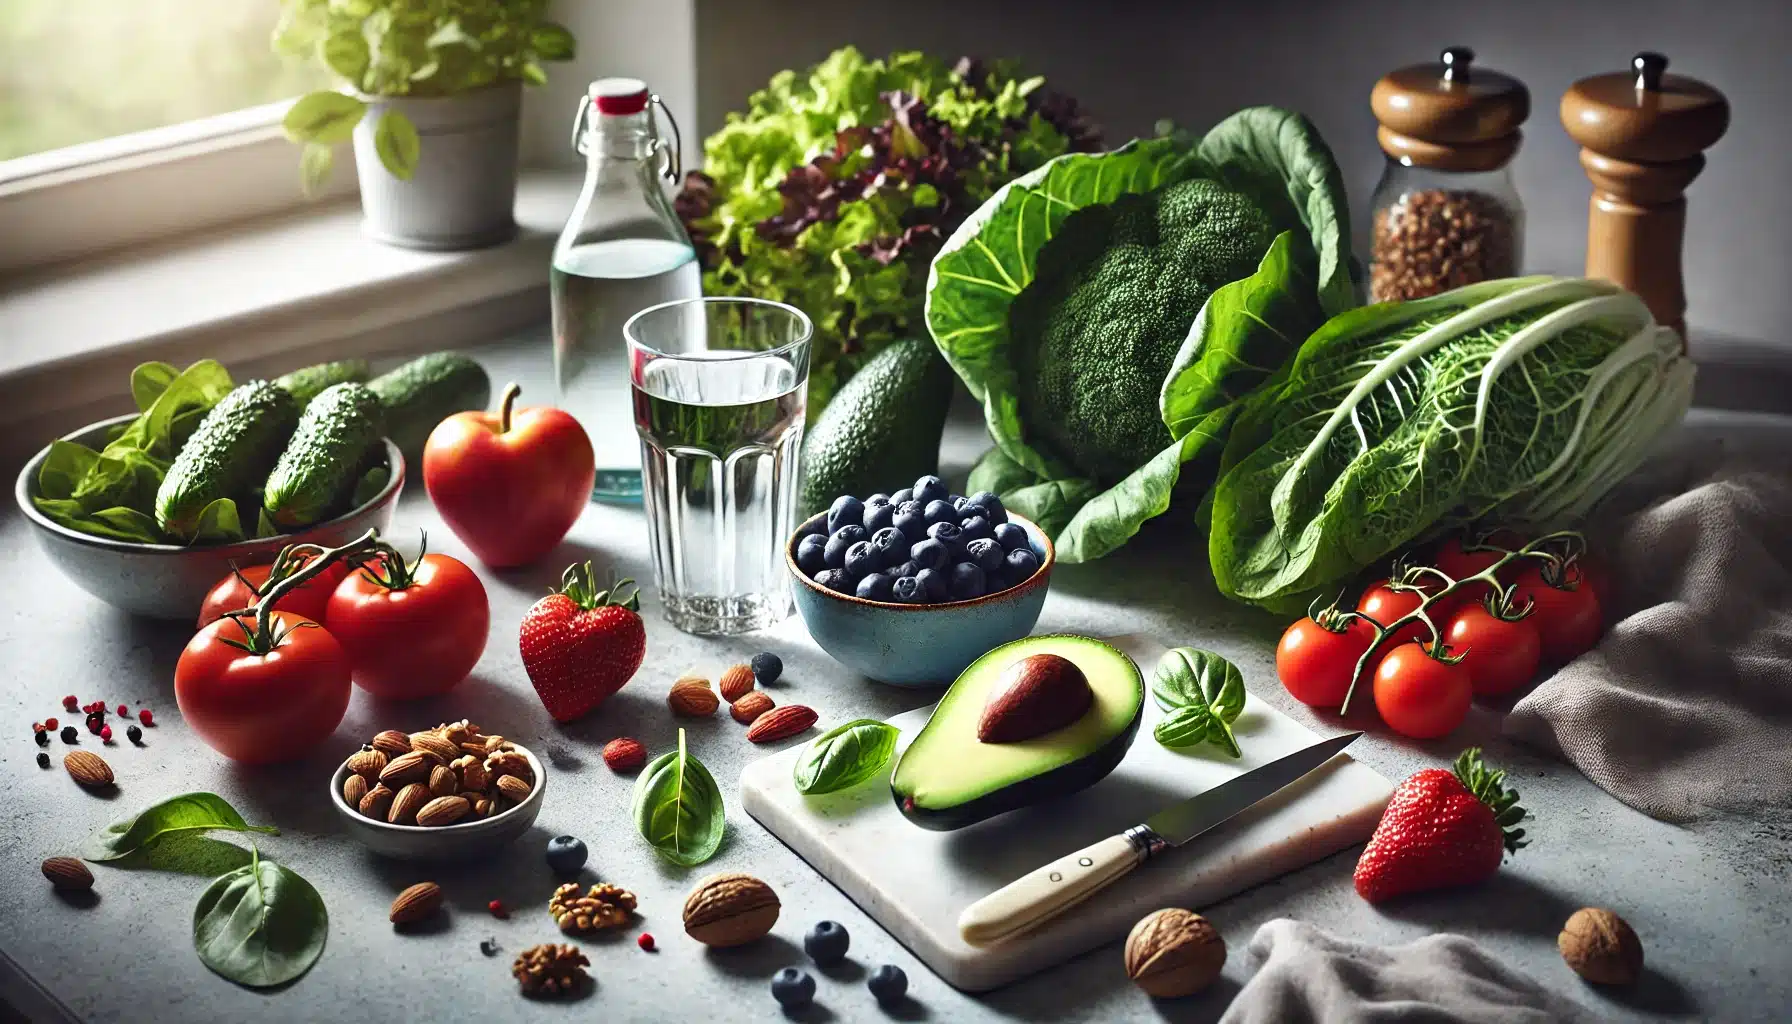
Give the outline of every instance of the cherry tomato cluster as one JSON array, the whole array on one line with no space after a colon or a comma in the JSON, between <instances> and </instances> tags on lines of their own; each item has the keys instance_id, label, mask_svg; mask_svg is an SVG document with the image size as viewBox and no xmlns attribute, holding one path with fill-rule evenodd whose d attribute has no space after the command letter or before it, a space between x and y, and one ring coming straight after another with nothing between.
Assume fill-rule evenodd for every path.
<instances>
[{"instance_id":1,"label":"cherry tomato cluster","mask_svg":"<svg viewBox=\"0 0 1792 1024\"><path fill-rule=\"evenodd\" d=\"M1591 649L1601 636L1600 576L1588 560L1579 534L1561 532L1527 542L1504 531L1472 539L1452 537L1438 545L1425 565L1397 561L1391 576L1367 587L1351 611L1331 604L1290 625L1278 645L1277 674L1292 696L1306 704L1348 712L1359 683L1367 682L1381 720L1401 735L1424 739L1446 736L1461 724L1474 697L1506 695L1535 679L1540 666L1564 664Z\"/></svg>"},{"instance_id":2,"label":"cherry tomato cluster","mask_svg":"<svg viewBox=\"0 0 1792 1024\"><path fill-rule=\"evenodd\" d=\"M466 678L483 652L489 630L489 602L482 582L463 562L446 555L424 553L411 562L371 532L337 549L298 544L283 551L272 566L245 568L220 581L207 598L198 631L181 654L175 672L175 696L185 719L210 746L234 760L257 764L285 761L302 755L333 732L345 714L353 684L381 698L408 699L442 694Z\"/></svg>"}]
</instances>

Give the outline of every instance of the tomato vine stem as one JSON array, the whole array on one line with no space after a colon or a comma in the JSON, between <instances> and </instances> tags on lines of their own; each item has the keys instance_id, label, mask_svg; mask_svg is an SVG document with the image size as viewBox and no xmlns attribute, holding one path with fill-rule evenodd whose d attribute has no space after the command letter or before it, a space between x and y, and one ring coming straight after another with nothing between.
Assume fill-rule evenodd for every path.
<instances>
[{"instance_id":1,"label":"tomato vine stem","mask_svg":"<svg viewBox=\"0 0 1792 1024\"><path fill-rule=\"evenodd\" d=\"M276 559L277 565L295 548L312 548L317 552L307 564L278 582L263 593L252 608L226 615L245 633L243 642L226 638L222 641L255 655L264 655L276 648L290 631L277 629L274 614L275 606L288 594L320 575L327 567L343 557L355 555L378 545L378 531L370 528L356 539L334 548L324 548L314 545L289 545ZM251 618L254 622L253 630L245 620Z\"/></svg>"}]
</instances>

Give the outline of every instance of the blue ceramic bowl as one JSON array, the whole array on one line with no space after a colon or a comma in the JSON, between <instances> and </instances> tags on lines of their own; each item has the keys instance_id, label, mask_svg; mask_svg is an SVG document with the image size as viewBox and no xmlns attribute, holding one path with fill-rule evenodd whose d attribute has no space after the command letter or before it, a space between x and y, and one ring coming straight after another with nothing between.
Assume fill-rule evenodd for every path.
<instances>
[{"instance_id":1,"label":"blue ceramic bowl","mask_svg":"<svg viewBox=\"0 0 1792 1024\"><path fill-rule=\"evenodd\" d=\"M898 686L923 687L950 684L976 658L996 647L1028 635L1038 619L1047 593L1056 555L1050 540L1035 524L1010 512L1007 519L1025 529L1041 566L1028 580L1005 591L970 600L924 605L873 601L831 591L809 579L797 566L795 555L798 539L826 516L824 512L806 521L786 543L786 564L794 582L795 604L815 642L834 659L869 678Z\"/></svg>"}]
</instances>

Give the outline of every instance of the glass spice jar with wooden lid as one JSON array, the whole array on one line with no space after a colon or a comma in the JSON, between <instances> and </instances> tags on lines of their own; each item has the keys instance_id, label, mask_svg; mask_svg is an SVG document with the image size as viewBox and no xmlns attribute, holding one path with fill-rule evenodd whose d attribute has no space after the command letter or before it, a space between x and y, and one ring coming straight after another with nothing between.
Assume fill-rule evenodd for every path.
<instances>
[{"instance_id":1,"label":"glass spice jar with wooden lid","mask_svg":"<svg viewBox=\"0 0 1792 1024\"><path fill-rule=\"evenodd\" d=\"M1524 213L1508 167L1521 142L1520 127L1530 112L1529 92L1521 82L1498 71L1473 65L1474 52L1464 46L1445 49L1438 62L1401 67L1378 80L1371 93L1371 107L1379 123L1377 138L1388 162L1372 199L1370 297L1373 303L1421 298L1476 282L1517 275L1522 257Z\"/></svg>"}]
</instances>

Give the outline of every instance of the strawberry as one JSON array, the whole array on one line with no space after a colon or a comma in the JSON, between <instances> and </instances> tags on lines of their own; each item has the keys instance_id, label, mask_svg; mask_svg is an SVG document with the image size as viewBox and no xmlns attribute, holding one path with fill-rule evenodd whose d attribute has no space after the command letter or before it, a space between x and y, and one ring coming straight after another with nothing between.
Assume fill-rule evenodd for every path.
<instances>
[{"instance_id":1,"label":"strawberry","mask_svg":"<svg viewBox=\"0 0 1792 1024\"><path fill-rule=\"evenodd\" d=\"M1452 771L1428 768L1406 779L1396 789L1354 872L1356 892L1371 903L1414 892L1473 883L1489 877L1498 869L1504 852L1514 852L1524 845L1522 829L1510 828L1525 817L1525 810L1517 805L1518 794L1503 787L1504 771L1487 769L1477 747L1461 752Z\"/></svg>"},{"instance_id":2,"label":"strawberry","mask_svg":"<svg viewBox=\"0 0 1792 1024\"><path fill-rule=\"evenodd\" d=\"M525 615L520 626L520 649L524 667L545 708L557 721L568 722L590 712L629 681L642 664L645 651L645 629L639 613L638 590L628 578L620 581L609 591L596 590L590 563L570 566L563 575L561 590L538 601Z\"/></svg>"}]
</instances>

